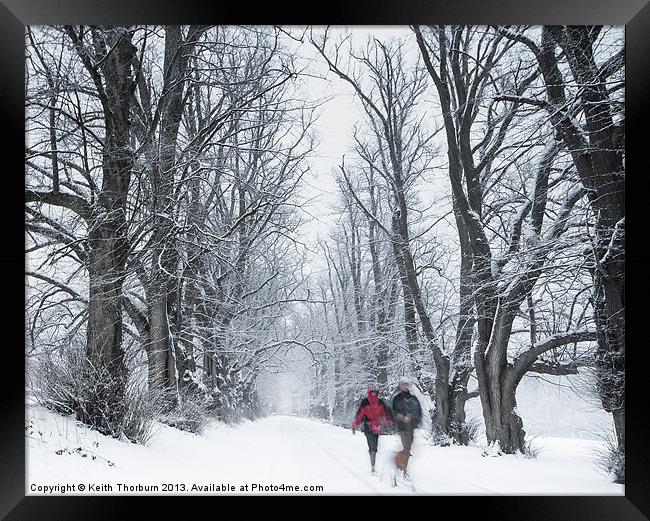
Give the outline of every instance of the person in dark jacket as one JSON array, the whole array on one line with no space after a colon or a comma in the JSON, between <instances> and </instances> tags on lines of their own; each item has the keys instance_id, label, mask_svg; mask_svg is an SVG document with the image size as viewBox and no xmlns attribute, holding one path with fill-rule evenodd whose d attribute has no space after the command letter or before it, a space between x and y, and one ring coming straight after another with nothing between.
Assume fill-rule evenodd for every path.
<instances>
[{"instance_id":1,"label":"person in dark jacket","mask_svg":"<svg viewBox=\"0 0 650 521\"><path fill-rule=\"evenodd\" d=\"M400 470L403 470L405 478L408 476L406 469L414 436L414 429L419 426L422 418L422 411L420 403L416 396L410 393L410 381L404 378L399 381L399 392L393 397L392 404L392 410L396 423L397 429L401 439L403 448L400 460Z\"/></svg>"},{"instance_id":2,"label":"person in dark jacket","mask_svg":"<svg viewBox=\"0 0 650 521\"><path fill-rule=\"evenodd\" d=\"M367 397L361 401L353 422L352 423L352 432L354 434L358 427L361 425L366 437L368 445L371 465L371 472L375 474L375 464L379 435L385 433L392 427L394 423L390 409L384 401L379 398L379 387L375 384L371 384L368 388Z\"/></svg>"}]
</instances>

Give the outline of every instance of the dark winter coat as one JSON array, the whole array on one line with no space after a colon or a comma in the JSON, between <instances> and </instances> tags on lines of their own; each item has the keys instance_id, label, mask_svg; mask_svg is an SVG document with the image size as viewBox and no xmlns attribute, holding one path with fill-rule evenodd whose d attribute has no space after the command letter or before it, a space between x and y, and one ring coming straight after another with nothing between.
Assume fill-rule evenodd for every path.
<instances>
[{"instance_id":1,"label":"dark winter coat","mask_svg":"<svg viewBox=\"0 0 650 521\"><path fill-rule=\"evenodd\" d=\"M416 396L415 396L408 391L401 391L395 395L392 401L392 411L396 421L397 429L400 431L410 430L419 426L422 418L422 411L420 403ZM410 422L404 422L400 419L400 415L408 415L412 418Z\"/></svg>"},{"instance_id":2,"label":"dark winter coat","mask_svg":"<svg viewBox=\"0 0 650 521\"><path fill-rule=\"evenodd\" d=\"M394 422L390 409L384 401L378 397L378 393L372 393L369 388L368 396L361 401L354 420L351 427L356 430L361 424L365 432L370 432L376 435L382 434L386 432L393 426Z\"/></svg>"}]
</instances>

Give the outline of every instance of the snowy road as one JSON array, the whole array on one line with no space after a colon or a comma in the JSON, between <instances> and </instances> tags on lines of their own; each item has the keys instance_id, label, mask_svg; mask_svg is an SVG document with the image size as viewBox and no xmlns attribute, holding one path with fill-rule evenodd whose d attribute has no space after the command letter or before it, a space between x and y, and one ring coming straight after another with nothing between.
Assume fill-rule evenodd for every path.
<instances>
[{"instance_id":1,"label":"snowy road","mask_svg":"<svg viewBox=\"0 0 650 521\"><path fill-rule=\"evenodd\" d=\"M353 436L349 430L307 419L284 416L274 416L232 427L214 423L201 437L162 426L150 444L143 447L108 438L39 407L30 407L30 422L28 426L28 494L39 494L39 487L61 483L84 484L84 493L118 494L126 490L133 493L243 493L372 494L413 493L408 483L402 483L396 489L390 485L388 459L401 446L397 436L380 436L376 476L370 474L366 440L361 432ZM592 466L594 442L556 438L543 439L540 456L535 460L512 456L480 457L480 447L434 447L417 437L409 467L416 493L439 494L624 494L623 487L611 483ZM65 493L81 493L76 489Z\"/></svg>"}]
</instances>

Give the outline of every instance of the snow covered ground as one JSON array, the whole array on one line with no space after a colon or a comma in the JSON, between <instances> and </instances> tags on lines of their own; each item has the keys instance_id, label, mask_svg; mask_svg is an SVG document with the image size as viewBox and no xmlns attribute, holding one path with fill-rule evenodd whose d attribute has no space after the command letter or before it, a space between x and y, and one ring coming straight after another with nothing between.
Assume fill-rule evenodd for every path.
<instances>
[{"instance_id":1,"label":"snow covered ground","mask_svg":"<svg viewBox=\"0 0 650 521\"><path fill-rule=\"evenodd\" d=\"M602 443L598 441L565 438L537 437L534 444L540 449L537 459L515 456L481 457L481 447L436 447L428 444L422 431L418 431L410 464L411 483L400 482L397 488L390 486L388 456L401 447L397 436L381 436L377 459L378 475L371 476L365 436L360 432L353 436L349 430L308 419L289 416L272 416L253 422L246 422L234 427L213 422L200 437L158 424L156 435L147 446L134 445L101 435L70 418L63 417L38 406L30 405L27 411L26 439L27 447L27 495L40 495L46 493L43 487L53 487L56 494L253 494L406 494L419 493L427 494L514 495L519 494L624 495L624 487L613 483L593 465L594 452Z\"/></svg>"}]
</instances>

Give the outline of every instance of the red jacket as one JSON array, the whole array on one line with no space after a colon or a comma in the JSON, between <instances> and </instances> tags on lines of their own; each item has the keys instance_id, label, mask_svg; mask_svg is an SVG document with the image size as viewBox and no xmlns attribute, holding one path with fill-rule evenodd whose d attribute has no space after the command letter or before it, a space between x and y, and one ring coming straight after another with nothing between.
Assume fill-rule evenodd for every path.
<instances>
[{"instance_id":1,"label":"red jacket","mask_svg":"<svg viewBox=\"0 0 650 521\"><path fill-rule=\"evenodd\" d=\"M392 416L388 407L385 402L378 397L378 393L371 392L369 387L367 395L362 401L357 412L355 419L352 424L352 427L355 431L361 422L367 423L370 429L373 434L380 434L384 432L393 425Z\"/></svg>"}]
</instances>

